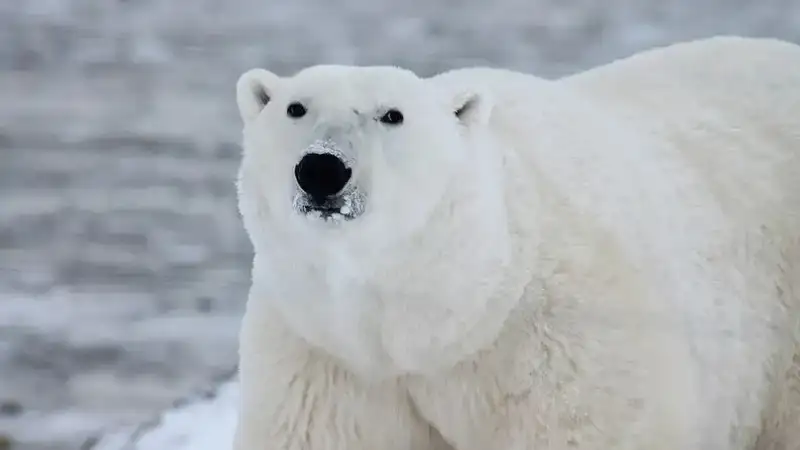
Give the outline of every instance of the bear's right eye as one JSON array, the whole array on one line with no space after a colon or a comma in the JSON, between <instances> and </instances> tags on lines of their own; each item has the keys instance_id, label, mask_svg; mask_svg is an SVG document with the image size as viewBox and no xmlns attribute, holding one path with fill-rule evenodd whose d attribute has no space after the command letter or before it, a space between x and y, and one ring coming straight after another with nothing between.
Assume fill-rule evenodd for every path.
<instances>
[{"instance_id":1,"label":"bear's right eye","mask_svg":"<svg viewBox=\"0 0 800 450\"><path fill-rule=\"evenodd\" d=\"M399 125L403 123L404 117L402 113L398 110L393 108L389 110L382 116L381 115L380 121L385 124L394 125Z\"/></svg>"},{"instance_id":2,"label":"bear's right eye","mask_svg":"<svg viewBox=\"0 0 800 450\"><path fill-rule=\"evenodd\" d=\"M306 114L307 110L305 106L298 102L293 102L288 105L287 110L287 114L289 117L297 119L302 117Z\"/></svg>"}]
</instances>

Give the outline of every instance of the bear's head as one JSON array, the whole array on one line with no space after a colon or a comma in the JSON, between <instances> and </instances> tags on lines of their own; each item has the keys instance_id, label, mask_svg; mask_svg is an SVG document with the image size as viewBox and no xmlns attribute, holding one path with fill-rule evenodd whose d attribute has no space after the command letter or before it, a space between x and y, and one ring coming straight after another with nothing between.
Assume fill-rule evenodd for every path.
<instances>
[{"instance_id":1,"label":"bear's head","mask_svg":"<svg viewBox=\"0 0 800 450\"><path fill-rule=\"evenodd\" d=\"M256 251L256 265L268 268L253 278L266 286L293 328L305 338L344 358L368 354L375 360L388 353L393 365L408 370L442 358L432 341L444 347L461 340L484 316L489 295L500 280L497 267L507 263L509 248L501 175L502 155L488 131L493 102L486 94L471 87L442 85L395 67L313 66L287 78L260 68L243 73L237 84L237 102L244 125L243 140L244 153L238 180L240 212ZM444 334L436 338L417 331L428 321L432 332Z\"/></svg>"},{"instance_id":2,"label":"bear's head","mask_svg":"<svg viewBox=\"0 0 800 450\"><path fill-rule=\"evenodd\" d=\"M373 221L375 227L398 236L408 235L423 226L451 183L470 181L456 179L470 161L470 127L481 127L488 119L491 106L485 97L475 92L445 92L409 71L388 67L316 66L302 71L293 77L282 78L264 69L253 69L241 75L237 87L237 102L244 125L245 171L254 168L256 180L244 180L243 189L256 189L245 194L264 198L261 213L297 231L307 225L321 232L363 228L354 224Z\"/></svg>"}]
</instances>

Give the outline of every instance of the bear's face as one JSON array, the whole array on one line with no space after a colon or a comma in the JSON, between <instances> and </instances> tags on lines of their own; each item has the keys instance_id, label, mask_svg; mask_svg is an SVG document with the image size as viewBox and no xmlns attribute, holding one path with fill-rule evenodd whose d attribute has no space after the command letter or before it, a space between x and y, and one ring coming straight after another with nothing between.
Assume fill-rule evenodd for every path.
<instances>
[{"instance_id":1,"label":"bear's face","mask_svg":"<svg viewBox=\"0 0 800 450\"><path fill-rule=\"evenodd\" d=\"M469 162L469 130L487 121L490 107L484 97L472 92L446 92L408 71L390 67L315 66L283 79L263 69L253 69L242 75L237 86L237 102L244 124L244 156L240 179L240 197L259 211L258 221L285 233L346 233L350 230L362 235L378 229L399 239L421 228L450 185L458 180L462 165Z\"/></svg>"},{"instance_id":2,"label":"bear's face","mask_svg":"<svg viewBox=\"0 0 800 450\"><path fill-rule=\"evenodd\" d=\"M238 179L239 207L256 255L253 267L253 296L276 308L294 332L339 358L361 374L411 373L451 363L489 340L504 319L502 305L486 306L503 282L512 250L505 206L504 155L488 125L492 105L485 93L468 84L438 83L397 68L316 66L285 79L258 68L243 74L237 85L237 99L244 125L244 153Z\"/></svg>"}]
</instances>

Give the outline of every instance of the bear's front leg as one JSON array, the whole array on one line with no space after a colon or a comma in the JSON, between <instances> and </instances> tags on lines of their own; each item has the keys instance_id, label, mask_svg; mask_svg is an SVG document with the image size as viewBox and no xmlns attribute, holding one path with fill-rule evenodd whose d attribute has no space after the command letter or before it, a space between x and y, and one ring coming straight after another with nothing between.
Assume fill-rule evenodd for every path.
<instances>
[{"instance_id":1,"label":"bear's front leg","mask_svg":"<svg viewBox=\"0 0 800 450\"><path fill-rule=\"evenodd\" d=\"M444 450L448 448L436 432L414 414L406 391L394 380L373 384L364 383L323 354L309 346L283 326L275 314L263 307L250 305L242 326L240 353L241 357L240 368L241 397L239 423L236 431L234 450Z\"/></svg>"},{"instance_id":2,"label":"bear's front leg","mask_svg":"<svg viewBox=\"0 0 800 450\"><path fill-rule=\"evenodd\" d=\"M596 296L571 303L569 291L550 288L545 292L558 300L523 301L506 322L506 327L493 344L452 368L435 375L410 377L406 382L416 409L457 450L699 450L735 449L708 444L726 438L729 427L722 421L708 420L715 415L702 403L697 381L698 373L681 323L651 307L644 296L634 296L633 302L601 296L601 289L590 289ZM564 283L569 289L579 284Z\"/></svg>"}]
</instances>

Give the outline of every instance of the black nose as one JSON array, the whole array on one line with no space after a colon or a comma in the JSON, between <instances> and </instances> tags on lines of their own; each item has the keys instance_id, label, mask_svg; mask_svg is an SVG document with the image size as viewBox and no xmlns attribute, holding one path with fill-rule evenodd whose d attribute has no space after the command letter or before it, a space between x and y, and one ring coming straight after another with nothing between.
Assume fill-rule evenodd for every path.
<instances>
[{"instance_id":1,"label":"black nose","mask_svg":"<svg viewBox=\"0 0 800 450\"><path fill-rule=\"evenodd\" d=\"M328 197L339 193L346 185L352 174L352 170L346 166L340 158L331 154L323 153L309 153L304 156L295 167L295 176L299 187L316 201L321 201Z\"/></svg>"}]
</instances>

